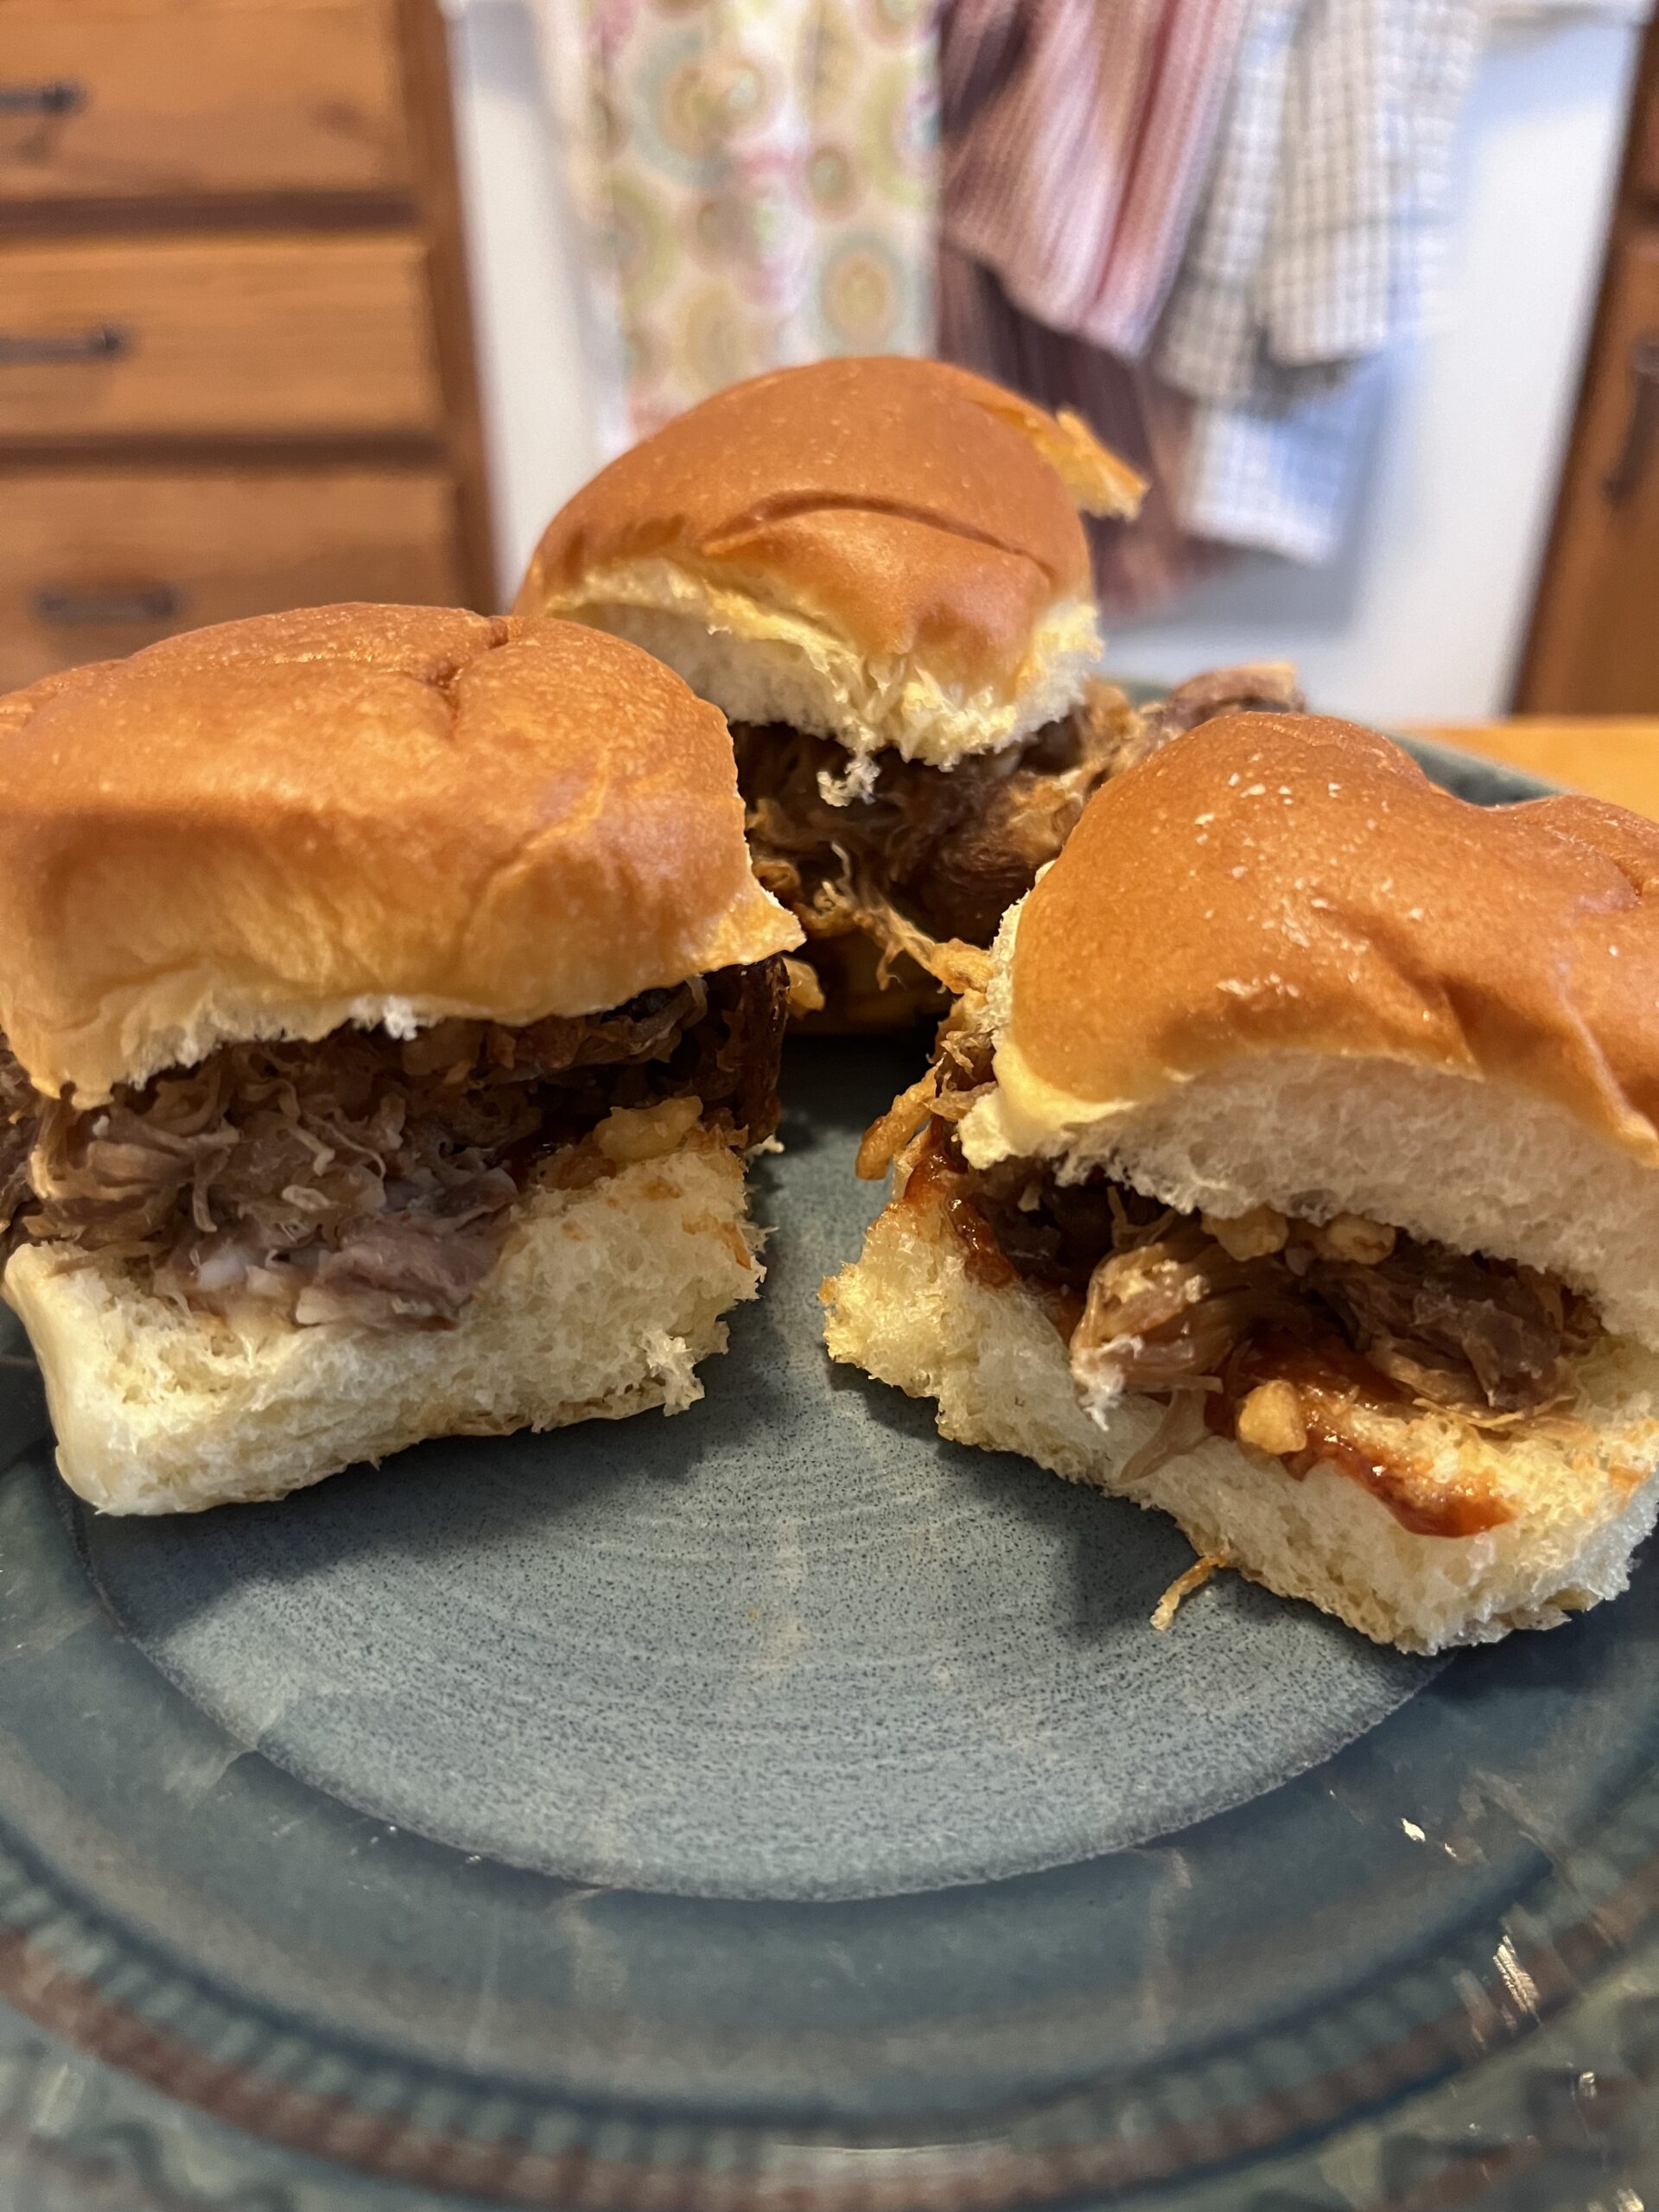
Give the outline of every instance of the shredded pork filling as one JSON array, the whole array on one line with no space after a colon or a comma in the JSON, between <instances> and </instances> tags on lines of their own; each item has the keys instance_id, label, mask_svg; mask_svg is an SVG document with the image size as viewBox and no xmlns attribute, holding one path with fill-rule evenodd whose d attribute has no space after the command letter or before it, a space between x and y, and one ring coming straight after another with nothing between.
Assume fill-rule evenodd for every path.
<instances>
[{"instance_id":1,"label":"shredded pork filling","mask_svg":"<svg viewBox=\"0 0 1659 2212\"><path fill-rule=\"evenodd\" d=\"M965 1164L954 1126L991 1078L991 1040L983 1033L946 1036L934 1072L934 1096L877 1128L887 1148L928 1114L912 1178L942 1192L972 1269L987 1278L1001 1267L1046 1294L1068 1339L1073 1375L1086 1402L1103 1403L1125 1389L1168 1397L1191 1391L1215 1399L1211 1425L1231 1427L1264 1448L1296 1452L1306 1440L1288 1397L1258 1395L1282 1374L1322 1372L1322 1387L1387 1402L1420 1404L1497 1430L1570 1403L1576 1392L1571 1362L1593 1345L1600 1329L1591 1304L1550 1276L1511 1262L1454 1250L1350 1215L1318 1224L1288 1218L1264 1206L1242 1219L1221 1221L1168 1210L1101 1173L1064 1183L1046 1163L1012 1160L980 1172Z\"/></svg>"},{"instance_id":2,"label":"shredded pork filling","mask_svg":"<svg viewBox=\"0 0 1659 2212\"><path fill-rule=\"evenodd\" d=\"M737 1143L760 1142L777 1123L776 1077L786 992L782 961L772 960L648 992L609 1012L515 1027L450 1020L402 1041L380 1030L340 1029L316 1042L238 1043L90 1109L41 1096L0 1043L0 1196L9 1249L29 1238L132 1264L166 1297L221 1313L251 1299L305 1325L345 1319L378 1326L451 1325L495 1262L517 1201L538 1178L577 1184L613 1173L616 1159L589 1140L615 1109L661 1109L664 1151L701 1116Z\"/></svg>"},{"instance_id":3,"label":"shredded pork filling","mask_svg":"<svg viewBox=\"0 0 1659 2212\"><path fill-rule=\"evenodd\" d=\"M861 932L876 941L887 963L906 957L931 969L940 945L989 946L1004 912L1030 888L1039 870L1058 853L1096 787L1173 736L1220 712L1300 707L1293 671L1273 664L1215 671L1192 679L1143 714L1107 683L1093 683L1082 705L1014 746L964 759L946 771L887 752L861 764L838 742L779 724L733 724L751 849L759 877L818 938Z\"/></svg>"},{"instance_id":4,"label":"shredded pork filling","mask_svg":"<svg viewBox=\"0 0 1659 2212\"><path fill-rule=\"evenodd\" d=\"M861 927L894 954L912 950L906 924L929 938L988 944L1004 910L1028 889L1038 868L1060 849L1093 788L1109 773L1116 747L1109 714L1077 712L1018 747L964 760L948 772L890 753L873 762L868 791L837 802L853 764L841 744L778 724L733 728L756 873L814 935L828 936Z\"/></svg>"}]
</instances>

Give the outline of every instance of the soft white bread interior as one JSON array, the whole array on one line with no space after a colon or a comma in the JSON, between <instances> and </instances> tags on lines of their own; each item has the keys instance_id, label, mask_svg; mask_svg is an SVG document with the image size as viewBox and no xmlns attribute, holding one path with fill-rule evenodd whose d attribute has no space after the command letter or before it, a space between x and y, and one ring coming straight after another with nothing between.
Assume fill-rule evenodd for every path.
<instances>
[{"instance_id":1,"label":"soft white bread interior","mask_svg":"<svg viewBox=\"0 0 1659 2212\"><path fill-rule=\"evenodd\" d=\"M780 721L838 740L856 755L889 747L938 766L1013 741L1073 707L1098 654L1088 548L1077 510L1131 517L1145 486L1072 415L1055 416L970 372L938 362L884 357L836 359L779 371L728 389L683 414L600 473L549 524L516 601L519 613L562 613L645 645L734 719Z\"/></svg>"},{"instance_id":2,"label":"soft white bread interior","mask_svg":"<svg viewBox=\"0 0 1659 2212\"><path fill-rule=\"evenodd\" d=\"M52 1245L22 1245L7 1266L3 1294L23 1319L43 1373L64 1479L89 1503L109 1513L156 1515L277 1497L361 1460L378 1460L426 1437L549 1428L594 1418L619 1418L655 1406L679 1411L702 1395L694 1363L726 1345L722 1313L759 1290L758 1236L747 1222L741 1160L716 1136L696 1128L678 1148L579 1190L537 1189L524 1201L497 1264L451 1329L369 1330L342 1324L297 1328L284 1319L234 1325L160 1300L121 1268L76 1261Z\"/></svg>"},{"instance_id":3,"label":"soft white bread interior","mask_svg":"<svg viewBox=\"0 0 1659 2212\"><path fill-rule=\"evenodd\" d=\"M1075 708L1099 662L1102 645L1092 601L1065 599L1042 614L1033 631L1020 681L1011 690L999 683L954 683L916 658L868 653L821 623L688 576L664 561L618 565L589 576L576 617L645 650L671 667L732 721L778 722L836 740L859 759L888 748L946 769L960 758L1014 743Z\"/></svg>"},{"instance_id":4,"label":"soft white bread interior","mask_svg":"<svg viewBox=\"0 0 1659 2212\"><path fill-rule=\"evenodd\" d=\"M1214 1435L1139 1472L1131 1463L1165 1420L1165 1408L1147 1397L1126 1394L1097 1421L1080 1407L1062 1337L1049 1313L1022 1285L991 1287L970 1279L949 1218L934 1205L893 1203L871 1226L861 1257L823 1287L830 1354L912 1395L936 1400L940 1433L963 1443L1023 1454L1049 1470L1172 1515L1200 1555L1220 1560L1282 1596L1307 1599L1374 1639L1422 1652L1496 1639L1515 1628L1548 1626L1627 1586L1631 1551L1651 1529L1659 1504L1659 1358L1629 1340L1609 1340L1580 1367L1579 1402L1569 1421L1479 1437L1412 1409L1376 1409L1396 1454L1414 1457L1453 1492L1471 1480L1470 1451L1480 1455L1477 1478L1513 1512L1504 1523L1459 1538L1413 1533L1368 1489L1324 1463L1298 1480L1280 1460Z\"/></svg>"}]
</instances>

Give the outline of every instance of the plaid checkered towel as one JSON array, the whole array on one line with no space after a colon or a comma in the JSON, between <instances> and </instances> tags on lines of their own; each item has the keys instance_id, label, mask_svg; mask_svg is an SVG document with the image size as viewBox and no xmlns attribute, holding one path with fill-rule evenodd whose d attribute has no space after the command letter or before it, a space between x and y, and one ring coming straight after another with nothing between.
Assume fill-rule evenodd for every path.
<instances>
[{"instance_id":1,"label":"plaid checkered towel","mask_svg":"<svg viewBox=\"0 0 1659 2212\"><path fill-rule=\"evenodd\" d=\"M1215 165L1154 350L1158 373L1198 401L1176 507L1194 533L1317 563L1335 550L1379 378L1365 366L1417 322L1442 232L1453 130L1484 27L1481 0L1255 0L1239 55Z\"/></svg>"}]
</instances>

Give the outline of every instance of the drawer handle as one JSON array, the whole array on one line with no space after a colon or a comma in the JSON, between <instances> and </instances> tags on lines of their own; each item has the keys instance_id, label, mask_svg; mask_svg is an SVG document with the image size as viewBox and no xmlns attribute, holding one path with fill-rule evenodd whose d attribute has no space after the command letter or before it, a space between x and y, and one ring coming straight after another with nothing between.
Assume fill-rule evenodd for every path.
<instances>
[{"instance_id":1,"label":"drawer handle","mask_svg":"<svg viewBox=\"0 0 1659 2212\"><path fill-rule=\"evenodd\" d=\"M1630 498L1640 489L1659 430L1659 331L1649 331L1637 337L1630 349L1630 369L1633 389L1624 437L1617 462L1604 479L1603 488L1607 499L1619 505Z\"/></svg>"},{"instance_id":2,"label":"drawer handle","mask_svg":"<svg viewBox=\"0 0 1659 2212\"><path fill-rule=\"evenodd\" d=\"M133 340L130 330L115 324L101 324L87 331L59 336L0 334L0 365L105 361L121 359L132 351Z\"/></svg>"},{"instance_id":3,"label":"drawer handle","mask_svg":"<svg viewBox=\"0 0 1659 2212\"><path fill-rule=\"evenodd\" d=\"M176 586L165 584L126 589L81 590L41 588L34 594L34 612L40 621L59 626L146 624L172 620L183 611L184 595Z\"/></svg>"},{"instance_id":4,"label":"drawer handle","mask_svg":"<svg viewBox=\"0 0 1659 2212\"><path fill-rule=\"evenodd\" d=\"M87 105L88 96L85 85L72 79L60 79L35 84L0 85L0 116L35 115L54 118L78 112Z\"/></svg>"}]
</instances>

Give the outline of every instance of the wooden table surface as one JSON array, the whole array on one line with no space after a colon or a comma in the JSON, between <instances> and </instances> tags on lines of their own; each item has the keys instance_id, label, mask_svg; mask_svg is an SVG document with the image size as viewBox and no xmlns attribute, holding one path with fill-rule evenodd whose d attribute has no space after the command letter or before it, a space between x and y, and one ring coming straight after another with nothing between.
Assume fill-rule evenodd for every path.
<instances>
[{"instance_id":1,"label":"wooden table surface","mask_svg":"<svg viewBox=\"0 0 1659 2212\"><path fill-rule=\"evenodd\" d=\"M1414 724L1416 734L1522 767L1566 787L1615 802L1659 820L1659 716L1567 719L1538 716L1520 716L1485 724Z\"/></svg>"}]
</instances>

